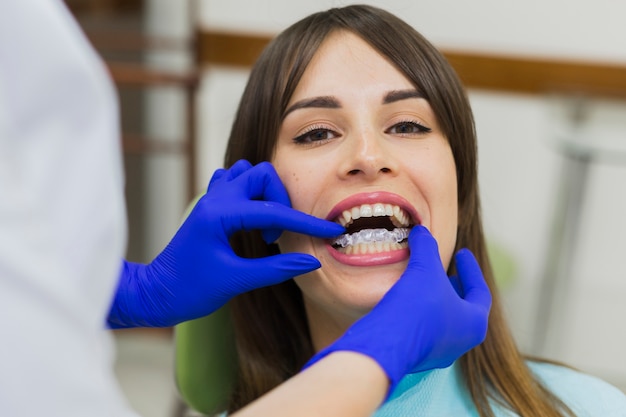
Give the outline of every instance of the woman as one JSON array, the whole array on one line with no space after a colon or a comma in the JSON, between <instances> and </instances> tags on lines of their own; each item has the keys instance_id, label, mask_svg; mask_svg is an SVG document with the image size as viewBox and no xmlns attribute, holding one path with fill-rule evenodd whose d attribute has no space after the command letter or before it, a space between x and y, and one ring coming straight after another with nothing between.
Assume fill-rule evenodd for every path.
<instances>
[{"instance_id":1,"label":"woman","mask_svg":"<svg viewBox=\"0 0 626 417\"><path fill-rule=\"evenodd\" d=\"M369 311L402 274L409 257L405 239L411 228L424 227L436 238L439 249L435 259L452 275L456 268L451 258L461 248L469 248L476 256L494 296L486 341L466 354L450 368L407 375L378 413L382 415L405 415L411 411L426 415L448 415L441 410L454 410L454 415L475 414L483 416L503 415L510 411L522 416L607 415L608 411L585 391L606 393L612 406L625 411L622 394L596 380L563 367L526 361L517 349L503 315L486 252L478 196L475 131L470 106L458 78L439 52L406 23L379 9L366 6L351 6L311 15L284 31L268 46L253 69L234 122L225 159L226 167L243 158L253 163L271 160L285 185L295 209L344 224L348 233L330 242L285 232L275 245L267 246L257 234L240 234L233 239L233 245L241 256L258 257L283 252L313 253L324 267L285 283L239 296L232 303L241 370L229 410L235 411L297 373L311 356L327 347L353 323Z\"/></svg>"}]
</instances>

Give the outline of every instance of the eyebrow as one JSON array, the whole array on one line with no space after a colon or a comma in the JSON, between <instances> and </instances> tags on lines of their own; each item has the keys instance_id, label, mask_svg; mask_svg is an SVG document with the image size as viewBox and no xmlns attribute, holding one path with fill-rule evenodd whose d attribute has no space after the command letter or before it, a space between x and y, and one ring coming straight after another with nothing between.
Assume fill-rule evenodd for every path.
<instances>
[{"instance_id":1,"label":"eyebrow","mask_svg":"<svg viewBox=\"0 0 626 417\"><path fill-rule=\"evenodd\" d=\"M341 108L339 101L335 97L329 96L320 96L302 100L295 103L288 108L286 110L283 115L283 119L290 113L296 110L306 108L325 108L334 109Z\"/></svg>"},{"instance_id":2,"label":"eyebrow","mask_svg":"<svg viewBox=\"0 0 626 417\"><path fill-rule=\"evenodd\" d=\"M337 109L342 107L339 100L332 96L320 96L318 97L308 98L297 102L287 108L283 114L282 119L295 110L307 108L318 108ZM384 104L388 104L407 99L416 98L424 98L424 95L419 91L415 89L407 89L405 90L394 90L387 93L384 97L382 103Z\"/></svg>"},{"instance_id":3,"label":"eyebrow","mask_svg":"<svg viewBox=\"0 0 626 417\"><path fill-rule=\"evenodd\" d=\"M421 92L416 89L407 89L405 90L396 90L388 92L383 99L383 104L388 104L407 99L416 98L425 98Z\"/></svg>"}]
</instances>

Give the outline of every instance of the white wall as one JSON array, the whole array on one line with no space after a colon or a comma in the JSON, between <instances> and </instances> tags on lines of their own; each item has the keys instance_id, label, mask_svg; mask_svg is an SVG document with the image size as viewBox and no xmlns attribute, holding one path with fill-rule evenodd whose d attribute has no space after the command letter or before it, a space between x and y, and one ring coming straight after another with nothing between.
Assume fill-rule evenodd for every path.
<instances>
[{"instance_id":1,"label":"white wall","mask_svg":"<svg viewBox=\"0 0 626 417\"><path fill-rule=\"evenodd\" d=\"M596 148L626 150L626 102L613 102L590 98L585 100L586 120L575 130L571 120L572 99L568 97L515 95L471 90L470 97L476 117L480 152L480 176L485 225L489 238L510 252L517 264L516 282L503 290L507 309L516 336L524 350L532 351L541 279L546 262L552 219L561 181L563 157L555 144L560 140L574 140ZM510 54L599 60L626 64L626 26L622 23L626 12L626 2L572 0L531 0L522 2L483 0L469 2L445 0L382 0L363 2L384 7L408 21L436 45L445 49L479 50ZM626 196L625 192L626 164L608 164L601 161L591 166L587 195L583 207L579 241L575 244L570 278L555 306L563 312L562 320L552 324L548 346L541 353L570 363L626 388L626 363L620 353L626 350L626 333L620 319L626 316L626 307L621 300L626 293L626 276L621 261L626 245L622 242L626 229ZM231 122L247 76L246 71L215 67L206 72L199 100L200 115L199 128L202 141L199 149L200 183L206 183L214 169L220 167ZM309 13L350 2L322 0L315 2L299 0L200 0L199 24L206 27L236 31L274 34Z\"/></svg>"}]
</instances>

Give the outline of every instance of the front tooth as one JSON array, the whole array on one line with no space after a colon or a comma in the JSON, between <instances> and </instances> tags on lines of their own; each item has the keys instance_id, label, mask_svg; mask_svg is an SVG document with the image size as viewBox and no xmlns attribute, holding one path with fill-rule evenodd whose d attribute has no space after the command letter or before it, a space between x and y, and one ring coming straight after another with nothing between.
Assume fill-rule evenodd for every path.
<instances>
[{"instance_id":1,"label":"front tooth","mask_svg":"<svg viewBox=\"0 0 626 417\"><path fill-rule=\"evenodd\" d=\"M379 217L385 216L389 217L395 227L408 227L410 224L408 214L399 207L394 205L381 203L376 203L372 205L364 204L344 211L337 221L344 227L349 226L353 221L360 218Z\"/></svg>"},{"instance_id":2,"label":"front tooth","mask_svg":"<svg viewBox=\"0 0 626 417\"><path fill-rule=\"evenodd\" d=\"M381 203L375 203L373 207L373 215L376 217L385 216L385 209L383 204Z\"/></svg>"},{"instance_id":3,"label":"front tooth","mask_svg":"<svg viewBox=\"0 0 626 417\"><path fill-rule=\"evenodd\" d=\"M369 245L368 246L368 253L372 254L377 253L379 252L376 244L371 244Z\"/></svg>"}]
</instances>

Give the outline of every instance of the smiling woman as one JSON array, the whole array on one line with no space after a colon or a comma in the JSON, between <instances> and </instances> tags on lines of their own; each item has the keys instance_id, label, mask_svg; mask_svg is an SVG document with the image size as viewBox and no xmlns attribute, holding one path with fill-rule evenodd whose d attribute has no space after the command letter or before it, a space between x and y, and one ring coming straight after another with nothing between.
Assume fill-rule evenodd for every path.
<instances>
[{"instance_id":1,"label":"smiling woman","mask_svg":"<svg viewBox=\"0 0 626 417\"><path fill-rule=\"evenodd\" d=\"M257 257L288 252L310 253L320 260L322 268L279 285L244 294L231 302L239 360L239 375L228 411L236 411L299 372L310 357L326 348L379 302L407 268L409 249L405 240L410 229L418 225L429 230L439 244L431 259L452 275L456 269L451 257L463 247L473 251L494 294L487 338L447 369L407 374L377 415L493 415L550 416L573 415L572 411L601 415L594 398L567 389L572 385L603 390L603 384L563 367L528 361L519 354L505 321L491 273L481 222L477 180L475 131L471 110L460 81L442 55L413 28L389 13L369 6L351 6L311 15L284 31L268 46L253 69L234 122L225 159L227 167L242 159L273 162L295 209L345 225L347 233L331 241L285 232L274 245L266 245L259 234L247 233L233 237L233 246L242 257ZM425 300L430 288L423 287Z\"/></svg>"}]
</instances>

